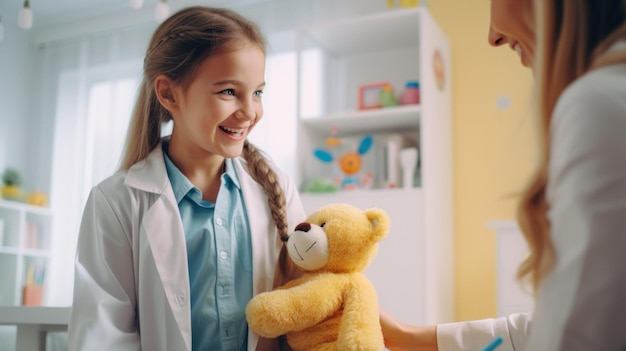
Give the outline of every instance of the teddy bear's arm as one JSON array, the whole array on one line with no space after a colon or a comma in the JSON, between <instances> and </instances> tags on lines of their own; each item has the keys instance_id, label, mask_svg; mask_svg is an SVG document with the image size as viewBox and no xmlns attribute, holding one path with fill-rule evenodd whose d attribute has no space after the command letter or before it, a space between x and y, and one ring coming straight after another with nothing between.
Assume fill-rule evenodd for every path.
<instances>
[{"instance_id":1,"label":"teddy bear's arm","mask_svg":"<svg viewBox=\"0 0 626 351\"><path fill-rule=\"evenodd\" d=\"M342 350L384 350L384 342L380 322L379 311L376 291L372 284L364 275L359 273L353 275L352 283L346 292L343 315L337 342L337 349Z\"/></svg>"},{"instance_id":2,"label":"teddy bear's arm","mask_svg":"<svg viewBox=\"0 0 626 351\"><path fill-rule=\"evenodd\" d=\"M313 276L305 276L289 283L290 287L286 289L282 288L269 292L259 294L250 301L245 312L250 328L258 334L264 337L273 338L294 331L302 330L315 325L326 319L341 307L343 300L343 293L349 282L346 276L334 274L321 274Z\"/></svg>"}]
</instances>

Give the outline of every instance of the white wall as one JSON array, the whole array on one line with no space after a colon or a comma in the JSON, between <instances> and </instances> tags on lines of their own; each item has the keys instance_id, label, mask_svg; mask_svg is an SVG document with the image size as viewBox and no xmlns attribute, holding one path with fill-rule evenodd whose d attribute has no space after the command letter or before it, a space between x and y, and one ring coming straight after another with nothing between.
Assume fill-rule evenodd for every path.
<instances>
[{"instance_id":1,"label":"white wall","mask_svg":"<svg viewBox=\"0 0 626 351\"><path fill-rule=\"evenodd\" d=\"M37 176L32 170L34 161L30 157L33 151L31 128L35 123L33 116L34 104L30 93L34 85L34 60L37 52L32 42L32 32L20 29L17 25L17 16L20 6L19 1L3 1L0 5L0 14L5 30L4 40L0 42L0 173L8 167L14 167L22 172L25 187L33 187Z\"/></svg>"}]
</instances>

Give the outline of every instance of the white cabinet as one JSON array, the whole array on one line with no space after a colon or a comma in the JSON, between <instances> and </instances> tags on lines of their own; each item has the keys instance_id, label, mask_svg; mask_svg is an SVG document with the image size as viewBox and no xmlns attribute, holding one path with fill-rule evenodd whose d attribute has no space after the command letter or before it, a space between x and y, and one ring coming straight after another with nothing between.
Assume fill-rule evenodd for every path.
<instances>
[{"instance_id":1,"label":"white cabinet","mask_svg":"<svg viewBox=\"0 0 626 351\"><path fill-rule=\"evenodd\" d=\"M530 312L533 310L534 303L530 287L523 286L516 278L518 267L528 255L528 246L515 220L501 220L488 222L486 226L496 231L496 236L497 249L496 258L496 265L497 271L496 276L497 316L507 316L513 313Z\"/></svg>"},{"instance_id":2,"label":"white cabinet","mask_svg":"<svg viewBox=\"0 0 626 351\"><path fill-rule=\"evenodd\" d=\"M447 39L425 8L396 9L361 17L314 25L300 29L298 37L298 178L305 210L309 213L326 204L340 202L353 204L361 208L378 207L384 209L391 217L391 233L381 243L377 257L366 272L376 287L381 307L407 322L418 324L454 321L454 265L452 183L452 150L450 48ZM330 183L343 175L335 161L342 156L334 153L332 162L324 163L314 156L314 149L326 147L328 154L335 151L324 143L330 135L344 142L343 152L349 152L366 134L374 137L374 148L362 155L363 168L354 178L364 180L370 172L375 180L356 189L327 193L307 193L308 185L321 178ZM419 165L413 186L408 189L385 187L384 146L388 138L396 138L419 149ZM420 83L421 104L362 110L358 109L359 87L376 82L388 82L398 96L404 88L405 81L416 80Z\"/></svg>"},{"instance_id":3,"label":"white cabinet","mask_svg":"<svg viewBox=\"0 0 626 351\"><path fill-rule=\"evenodd\" d=\"M40 304L45 304L45 272L50 260L52 215L49 209L12 201L0 200L0 281L0 305L10 306L22 304L23 292L23 286L37 287L29 290L28 295L33 296L33 291L39 290L44 293Z\"/></svg>"}]
</instances>

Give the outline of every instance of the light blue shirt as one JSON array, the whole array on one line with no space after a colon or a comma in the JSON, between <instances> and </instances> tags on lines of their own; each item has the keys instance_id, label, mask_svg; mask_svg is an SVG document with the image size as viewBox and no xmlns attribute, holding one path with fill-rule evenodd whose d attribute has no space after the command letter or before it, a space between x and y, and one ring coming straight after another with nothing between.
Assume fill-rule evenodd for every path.
<instances>
[{"instance_id":1,"label":"light blue shirt","mask_svg":"<svg viewBox=\"0 0 626 351\"><path fill-rule=\"evenodd\" d=\"M216 203L202 200L202 192L191 183L173 163L166 154L167 144L164 148L164 157L169 180L172 186L181 216L186 239L189 272L192 338L192 350L247 350L247 324L245 316L245 308L252 296L252 253L250 232L240 185L232 160L226 159L225 164L226 170L221 177L221 183Z\"/></svg>"}]
</instances>

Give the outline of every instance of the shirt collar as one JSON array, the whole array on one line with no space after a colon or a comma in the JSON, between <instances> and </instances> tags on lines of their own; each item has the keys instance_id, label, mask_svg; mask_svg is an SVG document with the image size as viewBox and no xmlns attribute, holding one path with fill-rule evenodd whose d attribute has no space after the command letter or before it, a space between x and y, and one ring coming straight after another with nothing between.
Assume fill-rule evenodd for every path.
<instances>
[{"instance_id":1,"label":"shirt collar","mask_svg":"<svg viewBox=\"0 0 626 351\"><path fill-rule=\"evenodd\" d=\"M184 175L172 161L167 154L168 144L164 142L163 155L167 172L177 203L180 203L183 198L188 194L193 199L199 201L201 200L201 191L190 182L188 178ZM232 159L225 159L225 171L221 176L222 184L230 188L231 184L235 186L240 192L241 188L240 183Z\"/></svg>"},{"instance_id":2,"label":"shirt collar","mask_svg":"<svg viewBox=\"0 0 626 351\"><path fill-rule=\"evenodd\" d=\"M225 172L223 176L224 178L229 180L238 190L241 190L241 188L237 173L232 159L228 158L226 159L225 160Z\"/></svg>"},{"instance_id":3,"label":"shirt collar","mask_svg":"<svg viewBox=\"0 0 626 351\"><path fill-rule=\"evenodd\" d=\"M182 200L189 192L196 193L196 196L200 197L200 190L196 188L171 160L167 154L167 147L163 147L163 155L167 172L174 194L177 203L180 203Z\"/></svg>"}]
</instances>

